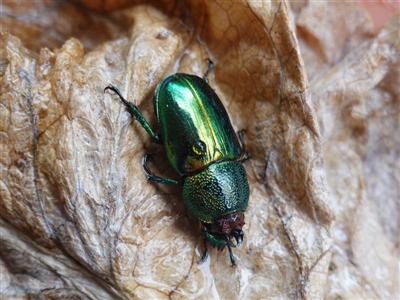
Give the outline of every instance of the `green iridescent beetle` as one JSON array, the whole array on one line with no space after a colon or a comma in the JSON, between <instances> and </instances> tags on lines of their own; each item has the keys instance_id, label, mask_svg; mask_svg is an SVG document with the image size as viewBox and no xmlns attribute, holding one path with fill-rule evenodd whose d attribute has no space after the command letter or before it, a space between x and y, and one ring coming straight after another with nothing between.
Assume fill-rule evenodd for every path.
<instances>
[{"instance_id":1,"label":"green iridescent beetle","mask_svg":"<svg viewBox=\"0 0 400 300\"><path fill-rule=\"evenodd\" d=\"M247 175L242 163L249 158L243 142L243 135L241 131L236 135L223 104L208 83L207 76L214 64L209 60L209 67L203 78L193 75L179 73L168 76L159 84L156 90L154 100L155 113L160 127L160 133L156 134L135 105L125 100L118 89L113 84L105 88L111 90L117 94L127 108L128 112L137 119L142 126L157 143L164 145L167 157L170 163L180 176L177 180L157 176L148 169L147 162L149 155L144 155L142 163L147 179L166 184L174 184L183 186L183 199L190 212L202 222L202 233L204 237L204 253L199 263L206 260L208 256L207 242L221 250L228 246L231 263L235 266L235 260L231 248L237 246L231 241L234 237L238 246L243 240L244 212L248 206L249 190Z\"/></svg>"}]
</instances>

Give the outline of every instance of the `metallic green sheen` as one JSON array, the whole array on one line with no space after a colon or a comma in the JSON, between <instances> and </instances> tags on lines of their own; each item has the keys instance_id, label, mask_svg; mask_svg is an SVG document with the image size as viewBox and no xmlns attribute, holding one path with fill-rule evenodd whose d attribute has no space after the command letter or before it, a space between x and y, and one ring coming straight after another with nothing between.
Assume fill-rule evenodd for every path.
<instances>
[{"instance_id":1,"label":"metallic green sheen","mask_svg":"<svg viewBox=\"0 0 400 300\"><path fill-rule=\"evenodd\" d=\"M183 187L183 199L189 210L200 220L207 223L211 223L222 216L239 211L245 211L248 205L249 193L249 187L246 172L241 162L235 161L223 161L223 162L212 164L205 170L191 176L186 176Z\"/></svg>"},{"instance_id":2,"label":"metallic green sheen","mask_svg":"<svg viewBox=\"0 0 400 300\"><path fill-rule=\"evenodd\" d=\"M154 99L155 112L160 129L159 134L155 132L139 110L134 104L125 100L118 89L112 85L107 86L104 90L110 90L116 93L127 108L130 113L156 142L164 145L168 160L180 176L178 180L157 176L147 166L148 154L143 157L142 164L147 180L165 184L174 184L183 186L183 199L189 211L202 222L202 232L204 236L204 250L200 263L205 261L208 256L207 242L221 250L228 246L231 263L235 266L235 259L231 249L241 244L243 240L244 212L247 208L249 196L249 186L247 176L242 163L249 158L244 145L242 132L236 134L230 122L229 117L219 98L207 82L207 76L214 64L209 60L209 67L203 78L192 75L179 73L166 77L157 87ZM236 245L231 241L236 239Z\"/></svg>"},{"instance_id":3,"label":"metallic green sheen","mask_svg":"<svg viewBox=\"0 0 400 300\"><path fill-rule=\"evenodd\" d=\"M180 175L189 175L201 170L212 163L222 159L237 160L242 154L241 148L236 133L232 127L227 112L215 92L202 78L192 75L179 73L166 77L159 85L155 94L155 110L160 127L161 135L166 150L166 154L171 164Z\"/></svg>"}]
</instances>

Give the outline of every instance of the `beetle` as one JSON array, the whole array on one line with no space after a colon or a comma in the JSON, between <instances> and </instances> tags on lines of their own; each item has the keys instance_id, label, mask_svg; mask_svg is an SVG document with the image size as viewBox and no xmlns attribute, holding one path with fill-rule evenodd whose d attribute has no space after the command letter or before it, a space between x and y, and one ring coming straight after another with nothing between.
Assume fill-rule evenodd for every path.
<instances>
[{"instance_id":1,"label":"beetle","mask_svg":"<svg viewBox=\"0 0 400 300\"><path fill-rule=\"evenodd\" d=\"M161 131L157 134L145 119L136 105L124 99L118 88L110 84L103 91L110 90L117 94L130 113L157 143L164 145L167 158L171 165L180 176L178 180L156 176L149 168L147 162L150 155L146 154L141 161L147 179L159 183L181 185L183 189L183 200L190 212L201 221L204 247L204 253L198 263L204 262L208 256L207 242L220 251L228 247L231 264L235 266L235 259L231 249L241 244L243 240L244 213L248 205L249 193L249 186L246 172L242 163L249 159L243 140L243 131L235 133L226 110L218 96L210 86L207 77L213 66L213 62L208 60L209 64L208 69L202 78L195 75L180 73L173 74L163 79L156 89L154 99L155 114ZM236 246L232 241L233 237L236 241Z\"/></svg>"}]
</instances>

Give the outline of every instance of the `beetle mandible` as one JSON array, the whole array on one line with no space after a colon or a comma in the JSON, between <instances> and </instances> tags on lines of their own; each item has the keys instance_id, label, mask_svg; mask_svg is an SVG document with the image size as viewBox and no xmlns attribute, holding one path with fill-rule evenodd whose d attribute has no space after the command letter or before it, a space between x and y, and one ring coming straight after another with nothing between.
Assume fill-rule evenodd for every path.
<instances>
[{"instance_id":1,"label":"beetle mandible","mask_svg":"<svg viewBox=\"0 0 400 300\"><path fill-rule=\"evenodd\" d=\"M209 64L208 69L203 77L181 73L171 75L163 79L156 89L154 100L154 109L160 129L159 135L154 131L134 104L125 100L118 89L112 85L107 86L104 91L110 90L117 94L130 113L156 142L164 145L167 158L172 166L180 176L178 180L160 177L151 172L147 164L148 154L143 157L142 164L147 180L152 180L159 183L181 185L183 189L183 200L190 212L202 222L202 233L204 237L204 253L199 263L204 262L208 256L207 242L222 251L227 245L231 262L235 266L235 260L231 248L241 244L243 240L244 213L248 205L249 189L247 175L242 163L250 158L245 149L242 131L235 133L225 108L213 89L209 86L207 77L213 66L213 62L208 60ZM236 241L236 245L231 241L234 237Z\"/></svg>"}]
</instances>

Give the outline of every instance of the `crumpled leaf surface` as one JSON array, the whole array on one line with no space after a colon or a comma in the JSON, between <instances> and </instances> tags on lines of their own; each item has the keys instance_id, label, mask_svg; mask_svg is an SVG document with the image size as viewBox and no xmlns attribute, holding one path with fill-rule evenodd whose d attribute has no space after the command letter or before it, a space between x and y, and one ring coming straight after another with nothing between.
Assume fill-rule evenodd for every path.
<instances>
[{"instance_id":1,"label":"crumpled leaf surface","mask_svg":"<svg viewBox=\"0 0 400 300\"><path fill-rule=\"evenodd\" d=\"M311 36L325 42L318 50L305 46L304 57L313 57L314 63L319 60L318 69L309 71L310 87L321 129L323 153L336 221L331 233L335 241L330 264L326 297L331 298L343 297L351 299L397 299L400 295L398 264L399 254L399 222L400 176L399 172L400 138L398 134L400 117L399 63L400 37L399 33L400 19L398 14L388 21L375 38L371 38L372 24L366 22L366 16L361 9L340 4L322 4L300 10L297 21L305 40ZM328 37L321 29L308 25L306 20L316 11L327 13L325 27L329 33ZM349 20L356 20L365 26L354 26L344 31L337 24L347 25Z\"/></svg>"},{"instance_id":2,"label":"crumpled leaf surface","mask_svg":"<svg viewBox=\"0 0 400 300\"><path fill-rule=\"evenodd\" d=\"M395 135L399 123L398 54L398 19L394 19L373 39L365 14L354 6L331 3L294 3L290 9L286 2L177 2L142 4L101 14L71 4L33 3L23 9L11 4L4 5L2 21L0 80L1 150L0 211L1 295L52 298L114 299L213 298L396 298L399 294L396 266L398 255L398 185L399 137ZM227 108L235 129L246 129L245 142L252 159L245 163L251 187L250 203L246 215L244 244L234 249L238 267L231 268L227 251L210 250L210 258L203 264L197 265L203 250L198 223L182 204L180 188L147 183L140 164L144 153L157 153L150 166L158 174L171 177L176 176L166 161L163 148L154 144L137 122L133 122L116 96L102 90L110 83L117 85L126 98L136 103L153 126L157 127L152 105L152 94L159 81L168 74L179 71L202 76L206 69L205 58L210 58L216 63L209 81ZM45 10L44 18L31 18ZM317 26L323 14L324 26Z\"/></svg>"}]
</instances>

